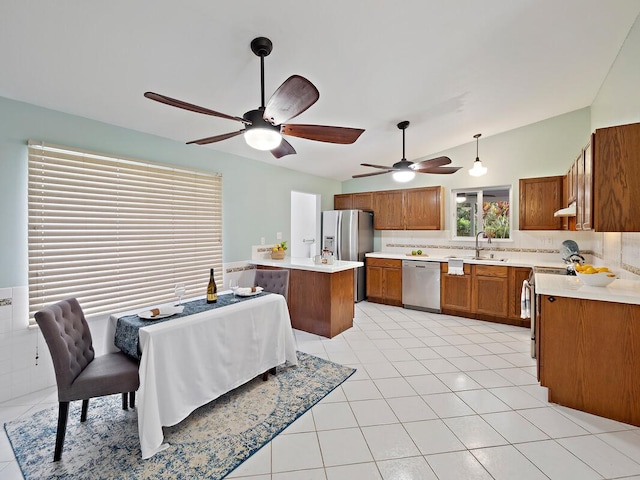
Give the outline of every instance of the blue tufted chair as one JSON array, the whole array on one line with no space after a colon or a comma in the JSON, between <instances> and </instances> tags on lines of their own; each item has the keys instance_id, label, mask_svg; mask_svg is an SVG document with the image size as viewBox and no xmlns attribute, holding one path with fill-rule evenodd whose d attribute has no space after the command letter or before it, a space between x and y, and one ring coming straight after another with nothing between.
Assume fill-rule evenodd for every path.
<instances>
[{"instance_id":1,"label":"blue tufted chair","mask_svg":"<svg viewBox=\"0 0 640 480\"><path fill-rule=\"evenodd\" d=\"M264 291L283 295L286 301L288 299L289 279L289 270L281 269L283 270L277 270L257 269L255 277L255 285L262 287Z\"/></svg>"},{"instance_id":2,"label":"blue tufted chair","mask_svg":"<svg viewBox=\"0 0 640 480\"><path fill-rule=\"evenodd\" d=\"M123 409L128 410L128 393L133 408L135 401L135 392L139 387L138 364L121 352L95 357L90 330L78 301L74 297L46 307L35 314L35 319L46 341L53 361L58 391L59 411L56 441L54 456L54 462L60 460L64 442L70 401L82 400L81 422L86 421L89 399L102 396L121 393Z\"/></svg>"}]
</instances>

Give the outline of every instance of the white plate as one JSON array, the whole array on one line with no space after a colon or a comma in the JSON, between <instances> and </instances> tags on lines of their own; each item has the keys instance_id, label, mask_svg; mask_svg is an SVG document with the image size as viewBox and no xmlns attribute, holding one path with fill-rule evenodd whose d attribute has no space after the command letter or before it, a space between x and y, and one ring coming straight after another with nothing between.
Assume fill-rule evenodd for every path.
<instances>
[{"instance_id":1,"label":"white plate","mask_svg":"<svg viewBox=\"0 0 640 480\"><path fill-rule=\"evenodd\" d=\"M150 320L155 320L169 317L175 315L176 313L159 314L155 316L154 317L151 311L146 311L138 314L138 315L141 319Z\"/></svg>"},{"instance_id":2,"label":"white plate","mask_svg":"<svg viewBox=\"0 0 640 480\"><path fill-rule=\"evenodd\" d=\"M263 292L260 291L255 291L257 292L244 292L246 293L240 292L236 292L237 297L238 296L245 297L254 296L259 294Z\"/></svg>"}]
</instances>

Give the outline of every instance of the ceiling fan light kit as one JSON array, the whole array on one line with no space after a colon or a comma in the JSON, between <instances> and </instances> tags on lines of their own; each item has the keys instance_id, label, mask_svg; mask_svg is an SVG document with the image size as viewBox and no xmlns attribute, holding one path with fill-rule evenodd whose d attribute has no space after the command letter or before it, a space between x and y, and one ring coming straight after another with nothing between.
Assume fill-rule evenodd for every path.
<instances>
[{"instance_id":1,"label":"ceiling fan light kit","mask_svg":"<svg viewBox=\"0 0 640 480\"><path fill-rule=\"evenodd\" d=\"M484 167L478 156L478 146L479 138L481 135L480 133L475 135L477 151L476 158L472 167L469 171L470 175L477 177L487 174L487 167Z\"/></svg>"},{"instance_id":2,"label":"ceiling fan light kit","mask_svg":"<svg viewBox=\"0 0 640 480\"><path fill-rule=\"evenodd\" d=\"M409 127L410 121L402 121L396 125L402 131L403 147L403 155L401 160L391 166L385 166L363 163L360 165L379 169L384 171L363 174L353 175L352 178L359 178L383 174L392 172L392 178L398 182L407 182L413 179L416 173L453 174L462 167L445 167L443 166L451 163L451 159L447 157L439 157L432 159L424 160L416 163L406 160L405 155L405 130Z\"/></svg>"},{"instance_id":3,"label":"ceiling fan light kit","mask_svg":"<svg viewBox=\"0 0 640 480\"><path fill-rule=\"evenodd\" d=\"M275 158L297 153L292 145L284 139L283 134L311 140L339 144L353 144L365 130L363 129L318 125L286 124L284 123L301 114L319 99L319 91L308 79L298 75L293 75L283 82L265 105L264 76L264 58L270 54L273 46L271 41L264 37L257 37L251 41L251 51L260 58L261 80L261 107L246 113L241 117L232 116L152 92L147 92L143 95L152 100L171 106L203 114L240 122L244 124L244 129L191 141L186 143L204 145L232 138L242 134L250 147L260 150L270 151Z\"/></svg>"}]
</instances>

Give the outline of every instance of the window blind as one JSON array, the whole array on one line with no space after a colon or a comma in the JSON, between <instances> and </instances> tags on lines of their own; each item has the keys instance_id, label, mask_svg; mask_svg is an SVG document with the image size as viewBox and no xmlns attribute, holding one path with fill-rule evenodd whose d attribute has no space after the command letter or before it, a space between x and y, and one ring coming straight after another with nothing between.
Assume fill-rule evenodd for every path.
<instances>
[{"instance_id":1,"label":"window blind","mask_svg":"<svg viewBox=\"0 0 640 480\"><path fill-rule=\"evenodd\" d=\"M174 289L177 283L185 283L188 297L206 293L210 267L215 269L217 286L222 284L222 175L82 151L30 141L28 148L28 206L29 298L30 324L34 323L33 314L42 308L65 298L76 297L87 315L121 311L176 300Z\"/></svg>"}]
</instances>

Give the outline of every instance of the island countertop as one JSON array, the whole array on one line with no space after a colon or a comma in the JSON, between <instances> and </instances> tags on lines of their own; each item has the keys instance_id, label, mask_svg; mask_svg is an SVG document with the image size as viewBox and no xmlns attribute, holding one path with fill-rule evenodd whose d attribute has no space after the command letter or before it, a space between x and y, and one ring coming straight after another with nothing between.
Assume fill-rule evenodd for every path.
<instances>
[{"instance_id":1,"label":"island countertop","mask_svg":"<svg viewBox=\"0 0 640 480\"><path fill-rule=\"evenodd\" d=\"M253 265L302 270L312 271L324 273L335 273L364 266L364 262L352 261L334 260L334 264L315 264L312 259L306 258L285 257L284 259L280 260L263 259L255 260L250 260L248 263Z\"/></svg>"},{"instance_id":2,"label":"island countertop","mask_svg":"<svg viewBox=\"0 0 640 480\"><path fill-rule=\"evenodd\" d=\"M616 279L612 283L605 287L597 287L585 285L576 276L564 275L559 275L535 273L535 290L536 294L591 300L640 305L640 281L623 279Z\"/></svg>"}]
</instances>

